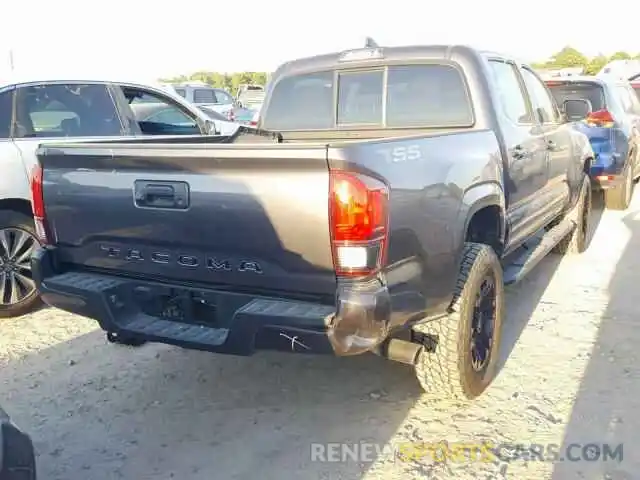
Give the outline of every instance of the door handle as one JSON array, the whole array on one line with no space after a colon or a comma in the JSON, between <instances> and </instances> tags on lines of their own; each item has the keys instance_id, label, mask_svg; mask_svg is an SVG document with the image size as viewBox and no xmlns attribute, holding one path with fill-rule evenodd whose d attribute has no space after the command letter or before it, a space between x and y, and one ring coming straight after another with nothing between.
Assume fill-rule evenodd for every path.
<instances>
[{"instance_id":1,"label":"door handle","mask_svg":"<svg viewBox=\"0 0 640 480\"><path fill-rule=\"evenodd\" d=\"M154 208L183 209L187 209L189 204L188 185L184 182L157 182L136 180L134 187L134 197L135 205L139 207Z\"/></svg>"}]
</instances>

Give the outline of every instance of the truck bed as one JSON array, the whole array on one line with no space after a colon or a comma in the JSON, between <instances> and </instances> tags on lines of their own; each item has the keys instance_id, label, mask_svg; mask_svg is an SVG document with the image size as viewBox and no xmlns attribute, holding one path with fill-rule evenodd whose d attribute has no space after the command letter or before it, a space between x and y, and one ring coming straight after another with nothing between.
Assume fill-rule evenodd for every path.
<instances>
[{"instance_id":1,"label":"truck bed","mask_svg":"<svg viewBox=\"0 0 640 480\"><path fill-rule=\"evenodd\" d=\"M299 349L290 338L304 342L307 353L333 352L344 355L368 351L385 338L390 330L444 308L451 300L463 239L466 187L479 180L467 172L468 164L482 164L487 175L481 188L493 193L500 190L498 144L494 133L488 130L440 132L388 139L381 138L350 141L285 141L275 133L248 130L228 138L173 138L44 144L37 151L42 179L43 216L48 245L33 258L34 277L47 303L99 320L104 330L131 333L158 341L218 352L250 354L255 348ZM352 242L349 236L335 236L343 220L332 217L332 207L342 194L336 185L345 176L365 188L370 202L381 194L387 198L371 219L384 230L384 236ZM176 301L186 298L192 313L173 314ZM365 247L366 258L342 255ZM258 331L275 330L268 341ZM365 267L348 267L356 261Z\"/></svg>"}]
</instances>

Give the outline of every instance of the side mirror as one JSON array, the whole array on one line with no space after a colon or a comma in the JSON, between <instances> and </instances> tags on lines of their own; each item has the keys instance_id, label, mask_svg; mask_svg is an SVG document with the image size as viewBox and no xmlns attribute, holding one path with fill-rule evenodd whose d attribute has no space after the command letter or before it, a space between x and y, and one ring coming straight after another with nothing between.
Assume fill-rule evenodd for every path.
<instances>
[{"instance_id":1,"label":"side mirror","mask_svg":"<svg viewBox=\"0 0 640 480\"><path fill-rule=\"evenodd\" d=\"M562 112L567 121L576 121L581 120L587 117L593 110L592 104L589 100L585 99L568 99L563 102L561 109Z\"/></svg>"},{"instance_id":2,"label":"side mirror","mask_svg":"<svg viewBox=\"0 0 640 480\"><path fill-rule=\"evenodd\" d=\"M215 122L211 120L206 120L205 125L206 131L208 135L217 135L220 133L217 128L217 126Z\"/></svg>"}]
</instances>

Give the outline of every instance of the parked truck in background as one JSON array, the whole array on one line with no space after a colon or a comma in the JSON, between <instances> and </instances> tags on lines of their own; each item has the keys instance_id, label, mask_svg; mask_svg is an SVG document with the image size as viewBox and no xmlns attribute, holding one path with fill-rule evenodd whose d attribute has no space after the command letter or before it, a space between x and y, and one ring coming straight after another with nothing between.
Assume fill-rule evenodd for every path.
<instances>
[{"instance_id":1,"label":"parked truck in background","mask_svg":"<svg viewBox=\"0 0 640 480\"><path fill-rule=\"evenodd\" d=\"M97 320L111 341L135 346L150 341L227 354L249 355L260 349L344 355L372 352L413 366L425 391L463 399L474 399L486 389L495 375L502 329L505 321L504 286L519 281L548 253L582 252L586 248L591 194L588 175L594 154L585 135L575 131L564 119L546 86L530 67L505 56L462 46L420 46L360 49L287 62L273 74L256 130L243 127L231 137L143 141L129 140L41 145L32 183L34 214L43 245L32 259L34 277L46 303Z\"/></svg>"}]
</instances>

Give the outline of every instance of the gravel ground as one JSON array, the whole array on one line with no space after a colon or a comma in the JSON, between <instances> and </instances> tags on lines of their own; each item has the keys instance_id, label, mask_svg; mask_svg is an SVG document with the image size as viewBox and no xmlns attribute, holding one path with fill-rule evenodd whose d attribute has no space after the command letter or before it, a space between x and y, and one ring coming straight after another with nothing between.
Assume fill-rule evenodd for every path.
<instances>
[{"instance_id":1,"label":"gravel ground","mask_svg":"<svg viewBox=\"0 0 640 480\"><path fill-rule=\"evenodd\" d=\"M520 285L509 291L508 321L502 355L508 358L495 384L475 404L464 406L422 397L410 368L371 356L346 359L261 353L249 359L214 355L158 345L134 349L110 345L90 321L51 308L0 324L0 400L17 423L32 435L38 454L39 478L45 480L170 479L218 480L247 479L459 479L638 479L640 456L633 447L640 423L633 413L640 402L639 330L635 323L639 309L633 278L640 263L640 198L636 196L627 213L594 211L598 227L589 250L580 257L549 257ZM408 463L384 452L372 461L312 462L311 443L371 441L379 445L407 442L482 442L548 444L624 443L624 461L502 461L498 460L433 462L428 456Z\"/></svg>"}]
</instances>

